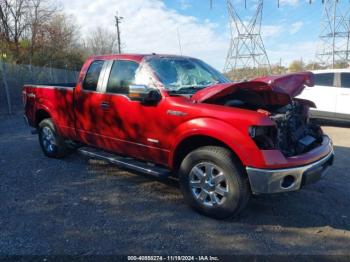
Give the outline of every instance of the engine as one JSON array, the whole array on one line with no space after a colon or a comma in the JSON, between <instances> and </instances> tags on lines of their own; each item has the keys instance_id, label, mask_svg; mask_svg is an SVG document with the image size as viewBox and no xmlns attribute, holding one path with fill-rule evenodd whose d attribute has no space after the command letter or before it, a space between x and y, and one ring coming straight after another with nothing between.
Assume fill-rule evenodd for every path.
<instances>
[{"instance_id":1,"label":"engine","mask_svg":"<svg viewBox=\"0 0 350 262\"><path fill-rule=\"evenodd\" d=\"M309 122L308 113L308 108L302 104L297 101L293 101L292 103L278 109L271 117L277 124L276 146L284 155L288 157L301 154L311 150L321 143L322 143L323 135L322 131L318 125Z\"/></svg>"},{"instance_id":2,"label":"engine","mask_svg":"<svg viewBox=\"0 0 350 262\"><path fill-rule=\"evenodd\" d=\"M231 107L257 111L263 112L264 114L269 116L276 124L276 126L266 127L251 127L249 131L250 135L253 139L260 149L267 150L278 149L287 157L303 154L318 146L323 141L323 133L321 129L318 125L314 124L309 121L309 105L305 104L302 100L293 99L286 105L273 104L268 102L268 99L263 99L263 93L244 91L240 90L240 91L231 96L225 97L220 100L215 101L215 103Z\"/></svg>"}]
</instances>

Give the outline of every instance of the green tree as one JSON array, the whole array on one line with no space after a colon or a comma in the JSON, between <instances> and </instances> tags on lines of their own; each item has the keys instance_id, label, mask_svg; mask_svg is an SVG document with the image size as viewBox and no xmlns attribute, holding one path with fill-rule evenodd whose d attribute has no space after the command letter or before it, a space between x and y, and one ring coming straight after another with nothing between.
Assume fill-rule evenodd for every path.
<instances>
[{"instance_id":1,"label":"green tree","mask_svg":"<svg viewBox=\"0 0 350 262\"><path fill-rule=\"evenodd\" d=\"M350 65L346 62L342 62L340 61L336 63L335 62L334 68L337 69L348 68L349 66Z\"/></svg>"},{"instance_id":2,"label":"green tree","mask_svg":"<svg viewBox=\"0 0 350 262\"><path fill-rule=\"evenodd\" d=\"M288 71L291 72L299 72L304 70L304 64L302 60L295 60L289 64Z\"/></svg>"}]
</instances>

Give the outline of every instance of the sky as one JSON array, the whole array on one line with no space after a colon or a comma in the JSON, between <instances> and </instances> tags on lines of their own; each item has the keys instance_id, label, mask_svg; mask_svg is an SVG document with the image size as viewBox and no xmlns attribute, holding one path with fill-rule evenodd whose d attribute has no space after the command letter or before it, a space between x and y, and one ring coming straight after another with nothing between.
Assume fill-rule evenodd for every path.
<instances>
[{"instance_id":1,"label":"sky","mask_svg":"<svg viewBox=\"0 0 350 262\"><path fill-rule=\"evenodd\" d=\"M213 0L213 8L211 9L209 0L99 0L92 1L80 0L61 0L62 9L80 26L83 37L87 35L98 26L108 29L112 32L116 32L114 17L117 11L123 18L121 26L121 37L125 52L132 53L152 53L181 54L200 58L220 70L223 69L230 41L229 19L226 6L226 0ZM277 63L281 61L284 66L294 60L301 59L305 62L313 61L319 42L318 38L323 7L320 0L316 0L310 5L308 0L280 0L280 8L277 7L277 0L265 0L262 21L262 36L271 64ZM255 9L257 0L247 0L247 8L245 9L244 0L232 0L243 21L248 21ZM350 4L347 0L340 0L343 10ZM181 45L180 49L179 38Z\"/></svg>"}]
</instances>

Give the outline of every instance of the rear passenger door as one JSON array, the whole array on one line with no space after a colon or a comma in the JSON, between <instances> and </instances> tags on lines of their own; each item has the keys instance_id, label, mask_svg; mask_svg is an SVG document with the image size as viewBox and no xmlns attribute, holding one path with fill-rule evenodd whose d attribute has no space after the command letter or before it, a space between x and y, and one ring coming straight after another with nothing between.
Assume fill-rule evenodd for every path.
<instances>
[{"instance_id":1,"label":"rear passenger door","mask_svg":"<svg viewBox=\"0 0 350 262\"><path fill-rule=\"evenodd\" d=\"M88 144L100 147L104 147L105 143L103 136L101 136L101 132L108 124L105 119L108 114L104 103L105 99L105 94L101 90L103 85L104 75L108 67L108 61L98 60L94 60L90 65L86 73L85 78L76 89L75 98L76 131L79 138L84 142Z\"/></svg>"},{"instance_id":2,"label":"rear passenger door","mask_svg":"<svg viewBox=\"0 0 350 262\"><path fill-rule=\"evenodd\" d=\"M312 101L316 104L317 108L316 110L321 114L327 114L331 116L336 110L336 96L335 77L335 73L318 73L314 75L315 79L315 86L311 87L306 87L302 94L301 98L307 99ZM315 116L319 113L316 112Z\"/></svg>"},{"instance_id":3,"label":"rear passenger door","mask_svg":"<svg viewBox=\"0 0 350 262\"><path fill-rule=\"evenodd\" d=\"M349 73L345 72L341 73L340 74L340 82L341 82L340 86L337 91L336 111L336 113L341 114L349 114L350 116L350 71Z\"/></svg>"}]
</instances>

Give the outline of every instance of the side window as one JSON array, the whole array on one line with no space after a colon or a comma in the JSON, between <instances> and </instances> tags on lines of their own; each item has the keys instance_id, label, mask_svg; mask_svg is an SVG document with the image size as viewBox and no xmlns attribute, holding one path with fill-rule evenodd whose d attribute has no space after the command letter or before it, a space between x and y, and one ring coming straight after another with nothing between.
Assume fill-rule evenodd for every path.
<instances>
[{"instance_id":1,"label":"side window","mask_svg":"<svg viewBox=\"0 0 350 262\"><path fill-rule=\"evenodd\" d=\"M341 73L341 87L346 88L350 88L350 73Z\"/></svg>"},{"instance_id":2,"label":"side window","mask_svg":"<svg viewBox=\"0 0 350 262\"><path fill-rule=\"evenodd\" d=\"M92 91L96 91L99 78L104 62L104 61L97 60L93 62L92 62L86 74L83 85L83 89L86 90Z\"/></svg>"},{"instance_id":3,"label":"side window","mask_svg":"<svg viewBox=\"0 0 350 262\"><path fill-rule=\"evenodd\" d=\"M131 61L123 60L116 60L118 61L114 61L109 78L107 85L107 89L106 92L110 93L127 94L129 85L134 83L136 71L139 66L139 64L135 62Z\"/></svg>"},{"instance_id":4,"label":"side window","mask_svg":"<svg viewBox=\"0 0 350 262\"><path fill-rule=\"evenodd\" d=\"M315 74L315 85L324 86L334 86L334 73L322 73L318 74Z\"/></svg>"}]
</instances>

